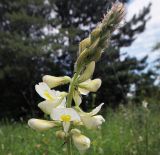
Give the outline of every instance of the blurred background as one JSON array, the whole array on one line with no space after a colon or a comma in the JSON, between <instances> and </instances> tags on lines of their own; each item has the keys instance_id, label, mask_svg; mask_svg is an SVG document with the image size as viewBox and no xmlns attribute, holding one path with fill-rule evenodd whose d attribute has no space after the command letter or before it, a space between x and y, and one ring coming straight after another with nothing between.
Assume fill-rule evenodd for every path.
<instances>
[{"instance_id":1,"label":"blurred background","mask_svg":"<svg viewBox=\"0 0 160 155\"><path fill-rule=\"evenodd\" d=\"M44 115L36 105L42 100L36 93L34 87L38 82L42 81L42 76L46 74L50 75L59 76L67 75L72 77L74 64L76 58L78 49L78 45L81 40L88 36L91 31L103 17L103 16L116 0L50 0L0 0L0 119L3 125L2 131L6 131L10 132L14 128L8 129L4 127L6 122L14 123L15 121L26 120L32 117L39 117ZM136 122L142 124L140 114L144 112L141 108L142 103L146 102L150 109L157 116L154 116L155 120L150 121L156 124L155 129L160 128L160 122L158 121L160 106L160 8L160 0L120 0L125 4L127 12L125 20L120 24L119 29L113 33L110 46L103 54L101 60L97 62L96 70L92 78L97 77L102 79L102 85L98 92L90 95L83 100L82 107L84 110L88 110L103 102L105 103L103 110L103 115L106 116L111 111L115 118L120 118L119 109L124 115L124 111L127 111L126 116L133 112L136 116ZM159 151L158 146L160 143L160 136L157 129L154 135L157 135L154 145L156 151L149 154L158 155ZM141 110L135 113L132 110L139 106ZM148 149L140 153L148 154ZM61 87L60 89L67 89L67 87ZM148 148L147 138L145 142ZM4 149L3 144L1 146L3 151ZM10 150L3 153L7 154ZM25 153L28 154L37 154L35 153ZM127 131L130 132L130 126ZM24 153L16 153L16 155ZM133 154L128 152L125 154ZM124 120L123 117L120 121Z\"/></svg>"},{"instance_id":2,"label":"blurred background","mask_svg":"<svg viewBox=\"0 0 160 155\"><path fill-rule=\"evenodd\" d=\"M56 0L13 0L1 0L0 3L0 88L0 118L13 118L17 120L21 117L26 117L29 115L36 115L41 113L37 106L40 99L36 93L34 87L38 82L42 81L42 76L46 74L55 76L72 75L73 66L76 59L78 49L78 45L80 41L89 35L89 33L103 17L103 16L110 7L114 0L92 0L80 0L78 3L73 0ZM98 93L90 95L88 99L84 99L82 105L84 109L97 105L104 101L106 109L109 106L115 108L120 104L125 104L132 99L132 104L137 104L145 100L151 102L160 102L159 73L160 58L158 49L160 45L160 19L158 7L160 3L158 0L149 1L141 0L125 1L127 12L125 21L123 21L118 30L113 34L110 47L106 50L101 59L97 64L94 76L102 79L103 83Z\"/></svg>"}]
</instances>

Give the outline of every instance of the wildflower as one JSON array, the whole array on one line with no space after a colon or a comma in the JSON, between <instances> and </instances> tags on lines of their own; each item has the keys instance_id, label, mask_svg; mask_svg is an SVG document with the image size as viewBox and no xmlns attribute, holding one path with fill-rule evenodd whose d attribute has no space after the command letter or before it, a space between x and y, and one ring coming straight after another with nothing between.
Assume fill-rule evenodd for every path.
<instances>
[{"instance_id":1,"label":"wildflower","mask_svg":"<svg viewBox=\"0 0 160 155\"><path fill-rule=\"evenodd\" d=\"M84 153L85 153L86 150L89 149L90 145L90 139L87 137L81 134L81 131L77 129L73 129L71 130L73 142L74 144L81 154Z\"/></svg>"},{"instance_id":2,"label":"wildflower","mask_svg":"<svg viewBox=\"0 0 160 155\"><path fill-rule=\"evenodd\" d=\"M142 103L142 106L145 108L147 108L148 104L148 102L144 100Z\"/></svg>"},{"instance_id":3,"label":"wildflower","mask_svg":"<svg viewBox=\"0 0 160 155\"><path fill-rule=\"evenodd\" d=\"M83 73L79 76L78 81L77 87L76 87L74 92L73 94L73 98L77 106L79 106L81 104L82 100L80 94L85 95L86 95L90 92L96 92L99 88L101 85L101 81L100 79L96 79L92 80L90 78L92 77L95 67L95 61L93 61L87 65Z\"/></svg>"},{"instance_id":4,"label":"wildflower","mask_svg":"<svg viewBox=\"0 0 160 155\"><path fill-rule=\"evenodd\" d=\"M96 92L99 88L101 85L101 80L99 79L93 79L95 80L88 79L87 81L83 82L78 85L78 89L81 94L86 95L90 92Z\"/></svg>"},{"instance_id":5,"label":"wildflower","mask_svg":"<svg viewBox=\"0 0 160 155\"><path fill-rule=\"evenodd\" d=\"M115 4L114 4L110 11L105 15L101 23L98 24L96 28L92 30L91 35L87 38L81 41L79 47L79 56L77 59L76 63L75 70L78 71L86 65L92 61L96 61L100 58L102 53L103 53L104 48L108 47L110 38L111 37L111 33L116 29L120 22L123 18L125 14L125 9L123 4L121 3L117 3Z\"/></svg>"},{"instance_id":6,"label":"wildflower","mask_svg":"<svg viewBox=\"0 0 160 155\"><path fill-rule=\"evenodd\" d=\"M55 123L56 122L43 120L39 119L35 119L33 118L29 120L28 123L28 124L32 129L40 131L43 131L51 128L57 126Z\"/></svg>"},{"instance_id":7,"label":"wildflower","mask_svg":"<svg viewBox=\"0 0 160 155\"><path fill-rule=\"evenodd\" d=\"M90 92L95 92L100 88L101 84L101 80L99 79L95 79L93 80L89 79L81 83L79 83L75 91L73 97L76 104L77 102L77 105L80 105L82 101L81 98L80 94L85 95L86 95Z\"/></svg>"},{"instance_id":8,"label":"wildflower","mask_svg":"<svg viewBox=\"0 0 160 155\"><path fill-rule=\"evenodd\" d=\"M37 92L41 97L45 99L45 101L39 103L38 106L44 113L49 114L50 114L53 108L64 107L66 107L65 102L66 104L66 98L64 97L68 94L64 92L54 91L56 90L51 90L46 83L42 82L38 84L35 87L35 88Z\"/></svg>"},{"instance_id":9,"label":"wildflower","mask_svg":"<svg viewBox=\"0 0 160 155\"><path fill-rule=\"evenodd\" d=\"M57 86L66 84L70 82L71 80L71 78L67 76L59 77L52 76L48 75L44 75L46 76L43 76L43 82L44 82L51 88L57 87Z\"/></svg>"},{"instance_id":10,"label":"wildflower","mask_svg":"<svg viewBox=\"0 0 160 155\"><path fill-rule=\"evenodd\" d=\"M86 95L90 92L96 92L100 88L101 84L101 79L93 79L92 81L92 76L95 69L95 62L100 58L103 51L108 45L110 38L111 34L115 29L118 25L124 15L124 7L122 3L116 3L104 18L100 24L98 24L96 28L92 30L90 36L81 41L79 45L79 55L76 61L74 71L74 75L72 79L68 76L58 77L47 75L43 76L43 81L36 85L35 88L37 93L45 100L37 105L44 113L49 114L52 121L42 120L33 118L28 121L28 125L32 128L36 130L43 131L55 127L64 128L56 131L56 137L64 141L67 145L67 150L68 154L72 154L71 146L71 140L82 155L85 151L90 148L91 143L89 138L82 134L80 130L76 129L73 129L73 127L80 127L84 126L90 129L99 129L105 120L102 115L97 115L104 103L101 104L94 109L90 112L85 112L81 110L79 106L82 102L81 95ZM69 83L69 93L61 92L53 90L52 88ZM72 107L72 99L75 103L75 107ZM98 152L103 153L103 149ZM144 107L147 107L146 103ZM67 101L65 100L67 96Z\"/></svg>"},{"instance_id":11,"label":"wildflower","mask_svg":"<svg viewBox=\"0 0 160 155\"><path fill-rule=\"evenodd\" d=\"M95 129L100 128L103 122L105 122L105 118L104 120L103 116L99 115L96 115L100 110L104 103L101 104L89 113L81 112L79 113L82 121L85 126L89 129Z\"/></svg>"},{"instance_id":12,"label":"wildflower","mask_svg":"<svg viewBox=\"0 0 160 155\"><path fill-rule=\"evenodd\" d=\"M70 123L74 121L80 121L80 117L76 111L74 109L70 108L55 108L54 110L53 108L51 115L50 115L53 120L57 121L61 121L63 125L64 131L67 133L68 132L70 127Z\"/></svg>"}]
</instances>

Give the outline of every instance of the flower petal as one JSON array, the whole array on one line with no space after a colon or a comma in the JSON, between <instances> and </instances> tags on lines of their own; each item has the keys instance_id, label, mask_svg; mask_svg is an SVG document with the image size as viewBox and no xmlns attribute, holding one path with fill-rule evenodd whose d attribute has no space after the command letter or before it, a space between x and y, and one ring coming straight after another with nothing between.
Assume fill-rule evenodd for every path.
<instances>
[{"instance_id":1,"label":"flower petal","mask_svg":"<svg viewBox=\"0 0 160 155\"><path fill-rule=\"evenodd\" d=\"M85 89L91 92L95 92L100 88L101 84L101 79L97 79L91 80L90 79L86 81L79 84L79 88Z\"/></svg>"},{"instance_id":2,"label":"flower petal","mask_svg":"<svg viewBox=\"0 0 160 155\"><path fill-rule=\"evenodd\" d=\"M47 114L51 114L52 110L55 108L60 107L58 108L63 107L63 109L66 105L65 102L66 104L66 99L64 98L65 99L59 98L57 98L53 101L46 101L48 100L39 103L38 106L43 112Z\"/></svg>"},{"instance_id":3,"label":"flower petal","mask_svg":"<svg viewBox=\"0 0 160 155\"><path fill-rule=\"evenodd\" d=\"M74 91L73 98L76 105L79 106L81 104L82 100L78 92L76 91Z\"/></svg>"},{"instance_id":4,"label":"flower petal","mask_svg":"<svg viewBox=\"0 0 160 155\"><path fill-rule=\"evenodd\" d=\"M74 120L80 121L80 117L76 111L74 109L70 108L56 108L54 109L53 109L51 113L51 117L53 120L62 121L62 116L66 115L70 116L70 121L76 121Z\"/></svg>"},{"instance_id":5,"label":"flower petal","mask_svg":"<svg viewBox=\"0 0 160 155\"><path fill-rule=\"evenodd\" d=\"M28 121L28 125L33 129L35 130L42 131L49 129L57 125L52 121L48 121L39 119L35 119L33 118Z\"/></svg>"},{"instance_id":6,"label":"flower petal","mask_svg":"<svg viewBox=\"0 0 160 155\"><path fill-rule=\"evenodd\" d=\"M54 98L55 96L56 98L56 91L55 90L51 90L46 83L42 82L40 82L40 83L35 85L35 88L38 94L43 98L47 100L53 100Z\"/></svg>"},{"instance_id":7,"label":"flower petal","mask_svg":"<svg viewBox=\"0 0 160 155\"><path fill-rule=\"evenodd\" d=\"M84 125L89 129L96 129L100 128L103 122L105 122L105 120L101 115L97 115L95 116L91 117L93 116L81 116L81 119Z\"/></svg>"},{"instance_id":8,"label":"flower petal","mask_svg":"<svg viewBox=\"0 0 160 155\"><path fill-rule=\"evenodd\" d=\"M102 103L94 109L89 113L87 113L91 116L96 115L101 109L101 107L105 104L103 103Z\"/></svg>"},{"instance_id":9,"label":"flower petal","mask_svg":"<svg viewBox=\"0 0 160 155\"><path fill-rule=\"evenodd\" d=\"M44 75L46 76L43 76L43 82L47 83L50 88L52 88L56 87L60 85L66 84L70 82L71 78L67 76L59 77L52 76L48 75Z\"/></svg>"},{"instance_id":10,"label":"flower petal","mask_svg":"<svg viewBox=\"0 0 160 155\"><path fill-rule=\"evenodd\" d=\"M78 92L79 90L80 94L84 95L88 95L89 91L85 89L78 87Z\"/></svg>"},{"instance_id":11,"label":"flower petal","mask_svg":"<svg viewBox=\"0 0 160 155\"><path fill-rule=\"evenodd\" d=\"M70 122L63 122L64 133L65 132L66 134L69 130L70 126Z\"/></svg>"},{"instance_id":12,"label":"flower petal","mask_svg":"<svg viewBox=\"0 0 160 155\"><path fill-rule=\"evenodd\" d=\"M55 108L66 108L66 98L64 97L65 98L61 99L60 104Z\"/></svg>"}]
</instances>

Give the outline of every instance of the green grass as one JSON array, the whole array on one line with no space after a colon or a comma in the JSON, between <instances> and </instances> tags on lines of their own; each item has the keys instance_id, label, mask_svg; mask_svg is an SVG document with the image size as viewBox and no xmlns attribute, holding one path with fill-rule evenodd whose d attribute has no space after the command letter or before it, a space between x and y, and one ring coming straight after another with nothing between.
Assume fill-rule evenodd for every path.
<instances>
[{"instance_id":1,"label":"green grass","mask_svg":"<svg viewBox=\"0 0 160 155\"><path fill-rule=\"evenodd\" d=\"M149 105L149 110L147 110L142 107L135 107L131 106L125 107L121 106L118 110L114 111L110 110L107 111L106 122L102 127L102 131L84 131L85 135L91 138L92 142L91 148L85 153L88 155L149 155L160 155L160 106L156 105L153 106ZM0 155L61 155L65 154L64 148L61 141L56 139L53 129L45 132L38 132L34 131L28 127L25 123L1 123L0 128ZM75 149L74 151L74 155L78 155Z\"/></svg>"}]
</instances>

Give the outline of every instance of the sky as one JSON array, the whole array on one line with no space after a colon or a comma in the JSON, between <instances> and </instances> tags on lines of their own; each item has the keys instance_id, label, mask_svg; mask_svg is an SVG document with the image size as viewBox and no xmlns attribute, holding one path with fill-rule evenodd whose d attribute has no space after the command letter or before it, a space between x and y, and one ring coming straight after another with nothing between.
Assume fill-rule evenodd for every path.
<instances>
[{"instance_id":1,"label":"sky","mask_svg":"<svg viewBox=\"0 0 160 155\"><path fill-rule=\"evenodd\" d=\"M127 11L126 20L127 20L131 19L134 14L138 14L143 8L143 7L148 5L151 1L152 4L150 14L151 18L147 23L146 28L144 32L140 34L138 34L136 39L130 47L124 48L121 49L122 52L126 52L131 56L135 56L139 59L147 55L149 56L148 61L150 64L156 59L158 55L158 51L156 52L151 52L154 45L158 42L160 42L160 0L131 0L130 3L127 4Z\"/></svg>"}]
</instances>

